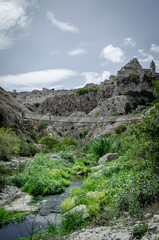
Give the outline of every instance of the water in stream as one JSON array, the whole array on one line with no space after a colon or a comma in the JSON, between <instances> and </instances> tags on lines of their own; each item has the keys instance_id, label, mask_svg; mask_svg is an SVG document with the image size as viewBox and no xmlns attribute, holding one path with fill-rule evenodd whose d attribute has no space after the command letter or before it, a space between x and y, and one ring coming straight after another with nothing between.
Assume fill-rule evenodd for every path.
<instances>
[{"instance_id":1,"label":"water in stream","mask_svg":"<svg viewBox=\"0 0 159 240\"><path fill-rule=\"evenodd\" d=\"M11 223L7 225L8 226L3 225L0 230L0 240L14 240L19 238L17 237L24 237L37 231L41 229L44 229L46 224L47 219L49 219L53 221L60 221L61 214L61 210L60 206L64 198L68 197L70 194L70 189L75 186L79 186L82 185L82 181L85 178L81 177L76 177L76 179L74 178L71 183L69 187L67 187L64 193L58 195L40 196L33 199L34 201L35 199L35 205L40 204L38 205L40 209L39 213L34 215L32 214L27 217L25 221L21 221L18 223Z\"/></svg>"}]
</instances>

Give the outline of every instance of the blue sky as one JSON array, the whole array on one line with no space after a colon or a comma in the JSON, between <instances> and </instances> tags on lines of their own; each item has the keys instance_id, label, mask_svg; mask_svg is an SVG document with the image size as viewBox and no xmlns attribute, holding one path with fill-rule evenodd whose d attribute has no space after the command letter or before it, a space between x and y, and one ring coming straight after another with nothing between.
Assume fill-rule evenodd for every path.
<instances>
[{"instance_id":1,"label":"blue sky","mask_svg":"<svg viewBox=\"0 0 159 240\"><path fill-rule=\"evenodd\" d=\"M144 68L149 68L150 61L155 60L157 71L159 71L159 33L158 29L159 17L159 0L55 0L0 0L0 86L9 91L15 89L18 91L30 91L34 89L42 89L42 87L60 89L67 89L81 87L88 83L93 82L98 84L102 81L109 78L111 74L115 74L120 68L134 57L137 57L140 63Z\"/></svg>"}]
</instances>

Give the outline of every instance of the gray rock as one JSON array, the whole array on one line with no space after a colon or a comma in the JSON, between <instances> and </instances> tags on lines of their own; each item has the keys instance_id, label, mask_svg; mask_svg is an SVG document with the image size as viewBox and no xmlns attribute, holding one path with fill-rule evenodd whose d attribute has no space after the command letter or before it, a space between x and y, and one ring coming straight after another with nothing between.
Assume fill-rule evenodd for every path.
<instances>
[{"instance_id":1,"label":"gray rock","mask_svg":"<svg viewBox=\"0 0 159 240\"><path fill-rule=\"evenodd\" d=\"M66 214L69 213L72 215L76 214L74 213L82 212L83 214L83 218L85 218L89 217L89 215L86 205L82 204L80 205L79 205L67 212Z\"/></svg>"},{"instance_id":2,"label":"gray rock","mask_svg":"<svg viewBox=\"0 0 159 240\"><path fill-rule=\"evenodd\" d=\"M100 169L104 167L104 165L97 165L99 166L91 167L91 170L96 170Z\"/></svg>"},{"instance_id":3,"label":"gray rock","mask_svg":"<svg viewBox=\"0 0 159 240\"><path fill-rule=\"evenodd\" d=\"M117 159L119 157L118 153L109 153L105 155L99 159L98 164L102 164L108 161L111 161Z\"/></svg>"},{"instance_id":4,"label":"gray rock","mask_svg":"<svg viewBox=\"0 0 159 240\"><path fill-rule=\"evenodd\" d=\"M31 196L27 193L22 192L16 187L10 186L6 186L2 191L0 194L0 205L4 206L5 210L9 210L14 211L14 210L21 211L34 211L38 209L37 207L32 205L28 205L28 202L29 204L31 200Z\"/></svg>"}]
</instances>

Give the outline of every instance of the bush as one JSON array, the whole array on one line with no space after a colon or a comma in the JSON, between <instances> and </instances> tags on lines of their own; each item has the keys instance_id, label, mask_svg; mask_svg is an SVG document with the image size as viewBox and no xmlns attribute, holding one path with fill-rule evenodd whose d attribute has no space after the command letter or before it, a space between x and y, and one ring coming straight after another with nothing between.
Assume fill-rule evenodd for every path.
<instances>
[{"instance_id":1,"label":"bush","mask_svg":"<svg viewBox=\"0 0 159 240\"><path fill-rule=\"evenodd\" d=\"M129 81L137 84L141 81L139 81L139 76L135 74L130 74L129 77Z\"/></svg>"},{"instance_id":2,"label":"bush","mask_svg":"<svg viewBox=\"0 0 159 240\"><path fill-rule=\"evenodd\" d=\"M23 140L21 140L19 148L19 155L21 156L25 156L29 157L33 156L40 151L39 150L32 142L30 142L28 143L27 141Z\"/></svg>"},{"instance_id":3,"label":"bush","mask_svg":"<svg viewBox=\"0 0 159 240\"><path fill-rule=\"evenodd\" d=\"M127 126L123 124L120 125L115 128L115 133L120 134L124 132L127 128Z\"/></svg>"},{"instance_id":4,"label":"bush","mask_svg":"<svg viewBox=\"0 0 159 240\"><path fill-rule=\"evenodd\" d=\"M60 142L57 138L49 136L44 136L46 137L41 138L39 142L40 144L44 145L47 149L52 150L53 150L53 149L56 145L60 143Z\"/></svg>"},{"instance_id":5,"label":"bush","mask_svg":"<svg viewBox=\"0 0 159 240\"><path fill-rule=\"evenodd\" d=\"M79 133L79 136L82 140L82 138L86 138L84 137L88 134L89 130L90 129L87 129L83 130L83 131Z\"/></svg>"},{"instance_id":6,"label":"bush","mask_svg":"<svg viewBox=\"0 0 159 240\"><path fill-rule=\"evenodd\" d=\"M104 137L101 137L94 139L89 142L88 147L88 153L91 153L95 159L96 160L97 160L105 154L109 152L110 148L110 143L109 139L108 139Z\"/></svg>"},{"instance_id":7,"label":"bush","mask_svg":"<svg viewBox=\"0 0 159 240\"><path fill-rule=\"evenodd\" d=\"M62 151L64 152L61 152L59 153L60 157L72 163L74 163L75 159L74 155L72 153L66 152Z\"/></svg>"},{"instance_id":8,"label":"bush","mask_svg":"<svg viewBox=\"0 0 159 240\"><path fill-rule=\"evenodd\" d=\"M38 121L37 123L37 127L39 132L47 128L48 124L48 122L44 121Z\"/></svg>"},{"instance_id":9,"label":"bush","mask_svg":"<svg viewBox=\"0 0 159 240\"><path fill-rule=\"evenodd\" d=\"M9 128L5 128L3 127L1 128L0 129L0 158L5 161L10 160L12 154L18 154L20 141L19 137Z\"/></svg>"},{"instance_id":10,"label":"bush","mask_svg":"<svg viewBox=\"0 0 159 240\"><path fill-rule=\"evenodd\" d=\"M152 172L139 172L132 180L127 186L118 196L117 201L116 199L117 204L117 208L121 211L129 211L131 214L136 215L140 214L143 208L148 206L153 203L156 202L159 196L159 189L155 187L159 185L159 176L151 173Z\"/></svg>"},{"instance_id":11,"label":"bush","mask_svg":"<svg viewBox=\"0 0 159 240\"><path fill-rule=\"evenodd\" d=\"M84 213L81 211L77 212L73 213L75 214L67 213L64 215L63 216L61 226L60 232L61 230L62 235L66 235L74 231L80 230L81 229L87 226L88 226L89 222L89 219L84 218L83 215Z\"/></svg>"},{"instance_id":12,"label":"bush","mask_svg":"<svg viewBox=\"0 0 159 240\"><path fill-rule=\"evenodd\" d=\"M88 87L84 88L81 88L74 90L74 93L77 95L84 95L85 94L94 91L92 92L97 92L99 89L99 87Z\"/></svg>"},{"instance_id":13,"label":"bush","mask_svg":"<svg viewBox=\"0 0 159 240\"><path fill-rule=\"evenodd\" d=\"M36 141L37 141L37 135L35 131L35 130L32 129L29 134L32 139Z\"/></svg>"},{"instance_id":14,"label":"bush","mask_svg":"<svg viewBox=\"0 0 159 240\"><path fill-rule=\"evenodd\" d=\"M140 222L134 227L133 232L133 237L137 238L135 239L140 239L145 235L148 230L148 224L146 222L142 221Z\"/></svg>"},{"instance_id":15,"label":"bush","mask_svg":"<svg viewBox=\"0 0 159 240\"><path fill-rule=\"evenodd\" d=\"M132 111L131 106L131 105L128 101L125 105L125 113L127 114L131 112Z\"/></svg>"}]
</instances>

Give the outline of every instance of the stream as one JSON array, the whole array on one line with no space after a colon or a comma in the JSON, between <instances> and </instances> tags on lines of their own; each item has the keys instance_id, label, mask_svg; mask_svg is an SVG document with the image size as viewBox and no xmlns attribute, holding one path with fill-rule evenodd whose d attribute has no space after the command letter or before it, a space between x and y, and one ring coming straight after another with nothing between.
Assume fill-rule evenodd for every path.
<instances>
[{"instance_id":1,"label":"stream","mask_svg":"<svg viewBox=\"0 0 159 240\"><path fill-rule=\"evenodd\" d=\"M46 222L49 220L59 222L61 218L62 214L60 205L64 199L70 195L70 189L75 186L81 186L84 179L84 177L80 176L78 177L74 177L71 179L71 183L69 187L67 187L64 193L57 195L40 196L36 197L33 198L32 204L36 205L41 210L36 214L31 214L24 220L16 223L16 222L5 225L2 225L0 229L0 240L15 240L19 238L20 237L24 237L40 230L45 229Z\"/></svg>"}]
</instances>

